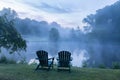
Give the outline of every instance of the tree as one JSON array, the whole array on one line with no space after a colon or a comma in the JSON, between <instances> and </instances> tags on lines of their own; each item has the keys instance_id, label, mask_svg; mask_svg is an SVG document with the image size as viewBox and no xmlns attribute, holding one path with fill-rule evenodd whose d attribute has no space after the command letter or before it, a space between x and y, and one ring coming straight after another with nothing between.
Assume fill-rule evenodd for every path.
<instances>
[{"instance_id":1,"label":"tree","mask_svg":"<svg viewBox=\"0 0 120 80\"><path fill-rule=\"evenodd\" d=\"M83 22L87 23L89 25L85 27L87 30L89 29L93 30L88 34L93 38L96 38L97 39L101 42L103 43L103 42L107 43L108 42L117 43L115 42L119 43L120 39L120 34L119 36L120 32L120 21L119 23L120 19L120 13L119 15L120 11L120 1L117 2L112 5L108 6L107 6L102 9L97 10L96 13L97 14L92 14L87 16L87 17L83 19Z\"/></svg>"},{"instance_id":2,"label":"tree","mask_svg":"<svg viewBox=\"0 0 120 80\"><path fill-rule=\"evenodd\" d=\"M70 31L70 39L74 41L77 39L76 31L75 31L73 27Z\"/></svg>"},{"instance_id":3,"label":"tree","mask_svg":"<svg viewBox=\"0 0 120 80\"><path fill-rule=\"evenodd\" d=\"M1 48L5 48L5 49L9 50L10 53L13 53L17 51L26 50L26 41L22 39L21 35L20 35L14 27L14 20L13 19L9 20L7 18L6 14L1 16L0 17L0 50L1 52Z\"/></svg>"},{"instance_id":4,"label":"tree","mask_svg":"<svg viewBox=\"0 0 120 80\"><path fill-rule=\"evenodd\" d=\"M50 32L49 33L49 37L50 41L58 41L60 37L59 32L56 28L51 28Z\"/></svg>"},{"instance_id":5,"label":"tree","mask_svg":"<svg viewBox=\"0 0 120 80\"><path fill-rule=\"evenodd\" d=\"M12 10L10 9L12 8L2 8L4 9L0 11L0 16L6 16L7 20L10 21L15 20L13 19L17 18L18 15L17 15L16 11Z\"/></svg>"},{"instance_id":6,"label":"tree","mask_svg":"<svg viewBox=\"0 0 120 80\"><path fill-rule=\"evenodd\" d=\"M84 27L87 29L85 30L91 29L91 33L90 31L87 35L89 37L89 41L92 40L94 40L89 43L94 43L95 45L94 47L93 45L93 49L90 45L89 53L94 53L96 54L91 54L92 57L90 59L91 62L96 61L96 64L99 64L99 60L101 62L102 59L102 63L106 65L104 66L108 66L107 67L112 65L112 62L119 62L120 60L120 58L117 56L120 56L120 48L119 50L120 46L119 47L120 43L120 34L119 36L120 32L120 1L117 2L112 5L108 6L107 6L101 9L97 10L95 14L91 14L87 16L87 17L83 19L83 22L87 23L88 26ZM99 58L96 59L96 57L98 57L99 55Z\"/></svg>"}]
</instances>

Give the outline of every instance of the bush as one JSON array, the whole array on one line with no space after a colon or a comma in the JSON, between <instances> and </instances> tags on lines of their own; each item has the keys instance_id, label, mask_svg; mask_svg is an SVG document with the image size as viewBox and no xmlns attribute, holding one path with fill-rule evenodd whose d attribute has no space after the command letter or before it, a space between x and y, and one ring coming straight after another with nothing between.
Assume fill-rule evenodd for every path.
<instances>
[{"instance_id":1,"label":"bush","mask_svg":"<svg viewBox=\"0 0 120 80\"><path fill-rule=\"evenodd\" d=\"M6 56L2 55L0 58L0 63L9 64L16 64L16 61L12 59L7 59Z\"/></svg>"},{"instance_id":2,"label":"bush","mask_svg":"<svg viewBox=\"0 0 120 80\"><path fill-rule=\"evenodd\" d=\"M120 63L118 62L113 62L112 64L112 68L115 69L120 69Z\"/></svg>"},{"instance_id":3,"label":"bush","mask_svg":"<svg viewBox=\"0 0 120 80\"><path fill-rule=\"evenodd\" d=\"M106 68L104 64L101 64L97 67L104 69Z\"/></svg>"},{"instance_id":4,"label":"bush","mask_svg":"<svg viewBox=\"0 0 120 80\"><path fill-rule=\"evenodd\" d=\"M83 62L82 66L83 68L87 67L87 62L85 62L87 61Z\"/></svg>"},{"instance_id":5,"label":"bush","mask_svg":"<svg viewBox=\"0 0 120 80\"><path fill-rule=\"evenodd\" d=\"M7 58L5 56L1 56L0 61L0 63L7 63Z\"/></svg>"}]
</instances>

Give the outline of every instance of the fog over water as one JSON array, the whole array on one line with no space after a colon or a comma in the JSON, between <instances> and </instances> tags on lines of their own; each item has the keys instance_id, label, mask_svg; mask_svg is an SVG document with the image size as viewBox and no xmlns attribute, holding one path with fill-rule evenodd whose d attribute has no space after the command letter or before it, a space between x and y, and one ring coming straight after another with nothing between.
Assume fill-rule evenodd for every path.
<instances>
[{"instance_id":1,"label":"fog over water","mask_svg":"<svg viewBox=\"0 0 120 80\"><path fill-rule=\"evenodd\" d=\"M27 49L25 53L24 51L19 54L21 55L16 54L18 53L12 54L8 54L8 50L7 52L4 48L2 51L2 52L1 56L3 54L7 56L8 57L9 57L18 61L22 60L24 57L28 63L34 62L34 59L37 58L36 53L36 51L40 50L44 50L48 52L50 58L51 57L55 57L55 63L54 61L55 65L57 63L56 59L58 56L58 52L62 50L66 50L72 53L71 57L73 58L72 62L72 66L74 66L83 67L81 66L85 63L83 62L87 62L88 67L97 67L101 64L104 64L108 66L111 66L111 62L115 62L120 60L119 58L119 54L118 53L120 52L119 48L120 46L116 44L106 44L102 45L99 43L94 41L94 43L80 43L73 41L74 42L70 41L57 42L43 41L38 41L30 40L34 38L29 39L27 38L26 37L27 43Z\"/></svg>"},{"instance_id":2,"label":"fog over water","mask_svg":"<svg viewBox=\"0 0 120 80\"><path fill-rule=\"evenodd\" d=\"M80 45L76 42L66 42L68 41L64 42L66 41L61 42L57 42L43 41L39 42L41 41L28 41L27 44L28 48L27 46L27 52L25 53L26 55L27 61L31 60L29 59L33 59L38 56L36 56L36 51L40 50L44 50L48 52L50 58L51 57L55 57L55 60L58 56L58 52L62 50L65 50L71 52L71 57L73 58L72 63L73 66L76 66L81 67L83 62L89 59L89 56L87 52L83 47L84 46ZM55 62L56 64L56 59Z\"/></svg>"},{"instance_id":3,"label":"fog over water","mask_svg":"<svg viewBox=\"0 0 120 80\"><path fill-rule=\"evenodd\" d=\"M30 63L30 61L36 58L37 58L36 53L36 51L40 50L44 50L48 52L49 57L55 57L55 64L57 63L56 59L58 56L58 52L62 50L65 50L71 52L71 57L73 58L72 62L72 66L75 66L82 67L83 62L89 59L89 56L87 52L83 47L85 45L80 45L76 42L57 42L41 41L28 41L29 40L31 39L28 39L27 41L27 49L26 52L21 52L20 55L16 54L17 53L13 54L7 54L9 53L5 50L1 51L5 53L3 54L10 58L12 58L18 61L22 59L23 58L25 58L28 63Z\"/></svg>"},{"instance_id":4,"label":"fog over water","mask_svg":"<svg viewBox=\"0 0 120 80\"><path fill-rule=\"evenodd\" d=\"M49 53L49 57L53 57L57 58L57 55L59 51L64 50L71 52L73 58L72 63L73 66L77 66L82 67L83 64L87 64L88 67L100 67L98 66L103 65L106 67L111 67L113 63L117 62L118 64L120 61L120 34L120 1L117 1L117 2L111 5L105 7L101 9L97 10L95 14L91 14L87 16L83 19L83 23L88 24L82 28L84 29L82 30L79 28L82 26L77 26L77 28L76 29L72 28L64 28L59 24L56 22L49 23L46 21L39 21L28 19L30 18L20 19L21 18L17 17L17 13L13 10L9 9L6 9L6 8L1 11L0 10L1 15L7 13L8 13L7 16L8 19L14 19L15 26L16 30L20 33L24 40L25 38L27 45L27 47L26 52L20 52L19 56L17 53L13 54L10 55L5 49L2 49L2 54L0 54L1 55L5 54L5 55L9 57L11 56L12 59L20 60L24 57L27 61L28 62L36 58L36 51L40 50L44 50L48 52Z\"/></svg>"}]
</instances>

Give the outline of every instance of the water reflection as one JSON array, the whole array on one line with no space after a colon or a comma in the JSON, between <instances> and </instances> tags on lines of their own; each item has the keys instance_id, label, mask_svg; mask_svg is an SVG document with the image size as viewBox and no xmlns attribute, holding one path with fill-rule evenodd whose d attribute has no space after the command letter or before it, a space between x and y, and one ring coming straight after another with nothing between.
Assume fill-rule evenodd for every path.
<instances>
[{"instance_id":1,"label":"water reflection","mask_svg":"<svg viewBox=\"0 0 120 80\"><path fill-rule=\"evenodd\" d=\"M88 54L86 50L75 50L72 55L73 57L73 61L72 62L73 66L82 67L83 63L89 59L89 58Z\"/></svg>"},{"instance_id":2,"label":"water reflection","mask_svg":"<svg viewBox=\"0 0 120 80\"><path fill-rule=\"evenodd\" d=\"M73 57L72 64L73 66L77 66L81 67L83 62L87 60L89 58L88 55L87 51L85 49L81 49L79 44L75 42L28 42L27 44L28 46L26 54L28 55L26 55L27 61L32 61L30 60L36 57L37 57L35 52L38 50L45 50L49 53L49 57L54 56L56 58L58 54L57 53L62 50L66 50L70 52L71 52L72 55L71 56ZM56 64L56 61L55 62Z\"/></svg>"},{"instance_id":3,"label":"water reflection","mask_svg":"<svg viewBox=\"0 0 120 80\"><path fill-rule=\"evenodd\" d=\"M56 57L54 58L58 57L58 52L62 50L65 50L71 52L73 59L72 61L72 65L75 66L81 67L83 63L83 62L87 62L87 66L90 67L98 67L100 65L104 65L108 67L112 66L113 61L114 62L116 62L120 61L120 57L119 59L120 54L118 53L120 53L120 49L118 48L120 48L119 44L101 44L97 42L91 43L87 44L89 43L82 43L71 41L56 42L42 41L27 41L27 50L26 52L22 52L18 55L17 53L11 55L7 53L9 52L4 49L2 49L2 53L6 56L9 58L10 58L14 59L18 61L24 58L28 62L33 62L36 57L37 57L36 55L36 51L40 50L44 50L48 52L49 53L49 57ZM1 54L0 55L0 56L3 55L3 54ZM55 63L57 63L56 61L55 59Z\"/></svg>"},{"instance_id":4,"label":"water reflection","mask_svg":"<svg viewBox=\"0 0 120 80\"><path fill-rule=\"evenodd\" d=\"M18 61L24 58L25 58L27 62L31 64L31 63L35 61L35 62L39 63L38 62L34 60L37 56L36 55L36 51L40 50L44 50L48 52L49 53L49 57L53 57L57 58L58 56L58 52L62 50L65 50L71 52L72 55L71 55L73 59L72 61L72 65L75 66L81 67L83 62L87 60L88 60L89 57L87 51L81 47L83 47L83 46L78 44L77 42L46 42L48 41L44 42L46 41L42 42L32 41L27 41L27 50L26 52L22 52L18 55L17 53L11 55L9 54L8 53L6 50L3 51L6 56L13 59L13 58ZM57 63L56 61L55 59L55 63Z\"/></svg>"}]
</instances>

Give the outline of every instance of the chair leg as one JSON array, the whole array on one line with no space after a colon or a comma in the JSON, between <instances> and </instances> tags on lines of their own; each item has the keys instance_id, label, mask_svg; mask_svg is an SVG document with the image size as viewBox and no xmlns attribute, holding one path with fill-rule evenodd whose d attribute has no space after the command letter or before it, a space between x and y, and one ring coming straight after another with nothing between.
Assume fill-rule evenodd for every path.
<instances>
[{"instance_id":1,"label":"chair leg","mask_svg":"<svg viewBox=\"0 0 120 80\"><path fill-rule=\"evenodd\" d=\"M58 67L57 71L59 72L60 70Z\"/></svg>"},{"instance_id":2,"label":"chair leg","mask_svg":"<svg viewBox=\"0 0 120 80\"><path fill-rule=\"evenodd\" d=\"M39 69L40 64L39 63L35 70Z\"/></svg>"},{"instance_id":3,"label":"chair leg","mask_svg":"<svg viewBox=\"0 0 120 80\"><path fill-rule=\"evenodd\" d=\"M48 68L48 72L50 69L50 65Z\"/></svg>"},{"instance_id":4,"label":"chair leg","mask_svg":"<svg viewBox=\"0 0 120 80\"><path fill-rule=\"evenodd\" d=\"M54 59L53 57L51 65L52 66L52 70L53 68Z\"/></svg>"},{"instance_id":5,"label":"chair leg","mask_svg":"<svg viewBox=\"0 0 120 80\"><path fill-rule=\"evenodd\" d=\"M52 65L52 70L54 67L52 63Z\"/></svg>"},{"instance_id":6,"label":"chair leg","mask_svg":"<svg viewBox=\"0 0 120 80\"><path fill-rule=\"evenodd\" d=\"M71 72L70 68L69 70L69 74Z\"/></svg>"},{"instance_id":7,"label":"chair leg","mask_svg":"<svg viewBox=\"0 0 120 80\"><path fill-rule=\"evenodd\" d=\"M52 62L49 67L49 70L51 66L53 70L53 62Z\"/></svg>"},{"instance_id":8,"label":"chair leg","mask_svg":"<svg viewBox=\"0 0 120 80\"><path fill-rule=\"evenodd\" d=\"M71 68L69 66L69 74L71 72Z\"/></svg>"}]
</instances>

